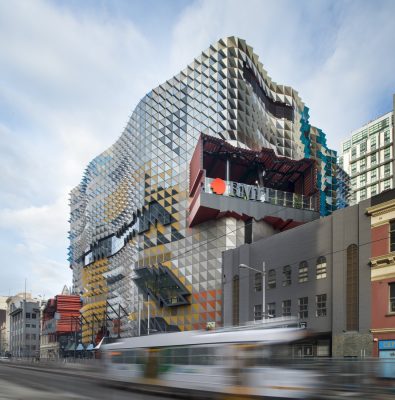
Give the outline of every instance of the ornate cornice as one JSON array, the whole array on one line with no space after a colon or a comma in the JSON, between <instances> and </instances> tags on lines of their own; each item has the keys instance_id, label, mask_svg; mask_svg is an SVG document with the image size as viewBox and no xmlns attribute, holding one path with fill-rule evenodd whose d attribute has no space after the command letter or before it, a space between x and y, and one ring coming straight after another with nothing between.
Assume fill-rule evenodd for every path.
<instances>
[{"instance_id":1,"label":"ornate cornice","mask_svg":"<svg viewBox=\"0 0 395 400\"><path fill-rule=\"evenodd\" d=\"M366 211L367 215L373 216L382 215L389 212L394 211L395 211L395 199L393 199L388 201L374 206L368 207Z\"/></svg>"}]
</instances>

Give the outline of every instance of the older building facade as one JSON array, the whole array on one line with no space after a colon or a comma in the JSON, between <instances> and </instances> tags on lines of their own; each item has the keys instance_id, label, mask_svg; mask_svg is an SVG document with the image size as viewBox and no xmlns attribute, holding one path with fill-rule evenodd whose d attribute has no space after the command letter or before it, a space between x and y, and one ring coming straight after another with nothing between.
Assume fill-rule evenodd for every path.
<instances>
[{"instance_id":1,"label":"older building facade","mask_svg":"<svg viewBox=\"0 0 395 400\"><path fill-rule=\"evenodd\" d=\"M7 312L9 316L10 329L9 344L9 350L12 356L15 357L31 358L39 356L40 346L40 302L32 297L30 293L21 293L7 299L7 303L8 307Z\"/></svg>"},{"instance_id":2,"label":"older building facade","mask_svg":"<svg viewBox=\"0 0 395 400\"><path fill-rule=\"evenodd\" d=\"M293 88L277 84L270 78L252 49L241 39L230 37L213 44L181 72L153 90L143 98L134 111L123 133L116 143L97 157L88 165L81 182L71 193L70 265L73 271L74 289L84 297L83 315L86 320L120 321L124 335L137 334L138 330L151 328L157 330L202 328L209 322L222 323L222 289L221 252L245 243L245 221L229 214L191 226L188 220L190 209L189 167L192 155L202 133L226 141L235 147L257 151L263 147L292 160L315 159L319 214L328 216L336 207L336 188L335 175L336 153L326 147L325 133L309 124L309 111ZM87 328L83 328L83 340L88 343L90 333ZM154 289L153 284L161 281L161 290ZM172 290L163 291L166 286Z\"/></svg>"},{"instance_id":3,"label":"older building facade","mask_svg":"<svg viewBox=\"0 0 395 400\"><path fill-rule=\"evenodd\" d=\"M371 355L373 342L370 331L371 319L370 313L371 305L370 272L369 260L370 256L370 218L364 213L370 204L368 200L358 205L336 211L332 215L235 249L226 251L223 256L224 280L224 323L228 325L243 324L248 321L279 317L296 317L305 326L317 334L317 338L302 345L298 350L302 356L340 356L357 357Z\"/></svg>"},{"instance_id":4,"label":"older building facade","mask_svg":"<svg viewBox=\"0 0 395 400\"><path fill-rule=\"evenodd\" d=\"M374 338L374 355L383 358L395 358L395 190L391 190L376 196L371 199L371 206L366 210L371 217L371 259L372 311L372 324L371 328Z\"/></svg>"}]
</instances>

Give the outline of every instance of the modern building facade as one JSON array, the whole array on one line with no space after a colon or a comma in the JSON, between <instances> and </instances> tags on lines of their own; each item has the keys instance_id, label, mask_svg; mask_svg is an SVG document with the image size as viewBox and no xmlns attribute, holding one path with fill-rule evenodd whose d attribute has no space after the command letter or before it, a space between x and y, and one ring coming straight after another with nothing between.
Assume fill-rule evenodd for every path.
<instances>
[{"instance_id":1,"label":"modern building facade","mask_svg":"<svg viewBox=\"0 0 395 400\"><path fill-rule=\"evenodd\" d=\"M393 96L394 110L391 111L379 117L353 132L351 138L344 141L341 145L341 151L339 159L339 164L350 177L351 193L351 204L355 204L367 198L369 198L384 191L395 187L394 182L394 125L395 95Z\"/></svg>"},{"instance_id":2,"label":"modern building facade","mask_svg":"<svg viewBox=\"0 0 395 400\"><path fill-rule=\"evenodd\" d=\"M374 341L370 332L371 322L370 254L370 217L366 215L366 210L371 201L367 200L357 205L338 210L330 216L316 220L261 240L224 252L223 257L224 279L223 285L224 301L224 325L242 325L249 321L281 317L296 317L306 327L316 333L314 339L298 346L297 353L302 356L319 356L350 357L371 356Z\"/></svg>"},{"instance_id":3,"label":"modern building facade","mask_svg":"<svg viewBox=\"0 0 395 400\"><path fill-rule=\"evenodd\" d=\"M40 342L40 301L33 299L30 293L20 293L7 299L8 310L7 311L9 316L10 324L9 349L12 356L17 357L22 357L31 358L39 356Z\"/></svg>"},{"instance_id":4,"label":"modern building facade","mask_svg":"<svg viewBox=\"0 0 395 400\"><path fill-rule=\"evenodd\" d=\"M374 345L373 354L382 358L395 358L395 189L375 196L371 200L371 206L367 209L367 213L371 216L371 259L370 257L371 269L372 302L371 315L372 323L371 330L374 337Z\"/></svg>"},{"instance_id":5,"label":"modern building facade","mask_svg":"<svg viewBox=\"0 0 395 400\"><path fill-rule=\"evenodd\" d=\"M350 177L338 164L337 169L337 177L336 175L337 183L337 209L348 207L350 205L351 197L351 184Z\"/></svg>"},{"instance_id":6,"label":"modern building facade","mask_svg":"<svg viewBox=\"0 0 395 400\"><path fill-rule=\"evenodd\" d=\"M105 326L113 321L120 321L123 335L137 334L138 330L195 329L205 327L208 322L222 323L222 285L221 252L245 243L245 220L227 210L227 214L217 213L213 218L191 222L190 217L197 188L191 186L189 166L202 133L224 141L236 148L260 152L263 147L277 156L297 161L304 159L314 160L318 214L329 215L336 207L336 153L327 147L324 133L309 123L309 110L293 88L277 84L270 78L252 49L241 39L230 37L213 44L181 72L147 94L135 108L123 133L114 145L93 160L86 169L81 183L71 192L70 239L69 259L73 274L74 291L82 294L84 301L82 312L85 320L102 320ZM83 340L88 343L90 335L87 325L83 329ZM167 280L172 293L163 292ZM238 176L241 181L251 179L247 176ZM161 290L153 288L160 281ZM303 193L296 187L295 194Z\"/></svg>"}]
</instances>

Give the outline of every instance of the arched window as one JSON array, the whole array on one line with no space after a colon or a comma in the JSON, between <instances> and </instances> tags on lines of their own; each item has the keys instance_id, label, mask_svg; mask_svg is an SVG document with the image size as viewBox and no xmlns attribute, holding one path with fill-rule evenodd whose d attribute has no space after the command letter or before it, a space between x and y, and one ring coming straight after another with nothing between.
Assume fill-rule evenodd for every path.
<instances>
[{"instance_id":1,"label":"arched window","mask_svg":"<svg viewBox=\"0 0 395 400\"><path fill-rule=\"evenodd\" d=\"M355 243L347 247L347 267L346 290L346 327L348 331L359 331L359 274L358 247Z\"/></svg>"},{"instance_id":2,"label":"arched window","mask_svg":"<svg viewBox=\"0 0 395 400\"><path fill-rule=\"evenodd\" d=\"M327 274L327 266L326 259L324 256L320 256L317 260L316 269L316 279L321 279L326 278Z\"/></svg>"},{"instance_id":3,"label":"arched window","mask_svg":"<svg viewBox=\"0 0 395 400\"><path fill-rule=\"evenodd\" d=\"M269 289L275 288L276 286L276 271L273 269L272 269L268 271L268 282L267 284Z\"/></svg>"},{"instance_id":4,"label":"arched window","mask_svg":"<svg viewBox=\"0 0 395 400\"><path fill-rule=\"evenodd\" d=\"M233 325L235 326L239 325L239 275L235 275L232 282L232 296L233 302L232 313Z\"/></svg>"},{"instance_id":5,"label":"arched window","mask_svg":"<svg viewBox=\"0 0 395 400\"><path fill-rule=\"evenodd\" d=\"M298 270L298 282L300 283L307 282L308 280L308 263L305 261L301 261L303 262L300 262Z\"/></svg>"}]
</instances>

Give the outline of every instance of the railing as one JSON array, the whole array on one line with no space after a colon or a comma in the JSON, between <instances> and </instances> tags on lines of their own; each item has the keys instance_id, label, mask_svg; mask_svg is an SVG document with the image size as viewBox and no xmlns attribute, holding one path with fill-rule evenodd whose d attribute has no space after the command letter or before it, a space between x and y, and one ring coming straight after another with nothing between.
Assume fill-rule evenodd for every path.
<instances>
[{"instance_id":1,"label":"railing","mask_svg":"<svg viewBox=\"0 0 395 400\"><path fill-rule=\"evenodd\" d=\"M260 186L249 185L230 181L225 181L226 187L225 192L221 195L231 197L236 197L248 200L256 201L270 204L280 206L314 211L318 211L318 199L316 195L310 196L306 196L298 194ZM212 193L211 184L214 179L206 177L204 183L202 190L208 193Z\"/></svg>"}]
</instances>

